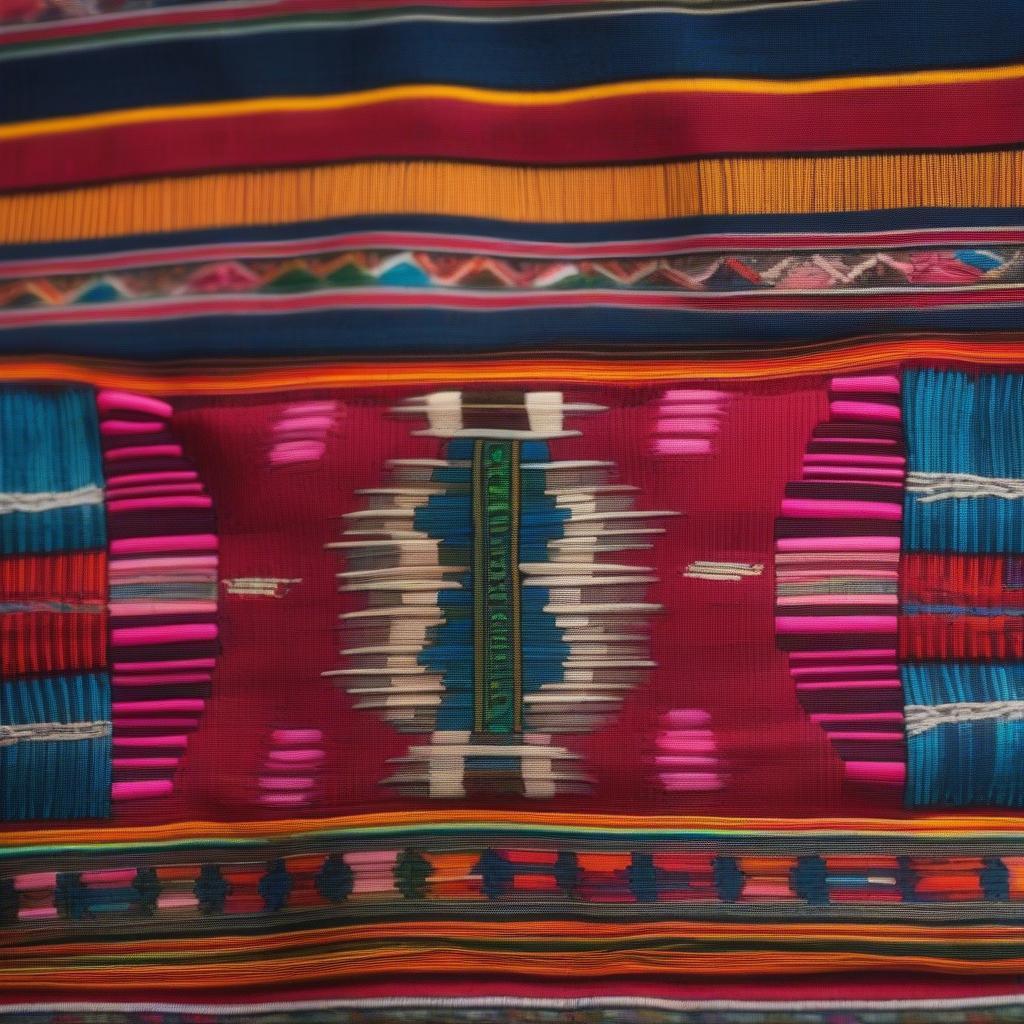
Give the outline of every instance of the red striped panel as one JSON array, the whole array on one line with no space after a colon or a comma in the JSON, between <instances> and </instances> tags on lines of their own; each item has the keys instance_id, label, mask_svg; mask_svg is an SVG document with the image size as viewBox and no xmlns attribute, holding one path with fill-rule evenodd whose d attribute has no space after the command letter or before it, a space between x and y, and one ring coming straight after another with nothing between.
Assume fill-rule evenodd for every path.
<instances>
[{"instance_id":1,"label":"red striped panel","mask_svg":"<svg viewBox=\"0 0 1024 1024\"><path fill-rule=\"evenodd\" d=\"M52 601L107 602L107 559L105 550L55 554L15 556L0 559L0 601Z\"/></svg>"},{"instance_id":2,"label":"red striped panel","mask_svg":"<svg viewBox=\"0 0 1024 1024\"><path fill-rule=\"evenodd\" d=\"M1012 145L1020 142L1019 112L1024 106L1024 78L1008 80L906 87L844 90L776 97L751 93L648 93L542 106L480 104L458 100L418 98L329 111L295 111L188 120L151 122L14 138L0 144L0 189L4 190L225 168L292 165L348 160L433 158L535 165L567 165L669 159L735 152L740 139L743 153L781 153L945 149Z\"/></svg>"}]
</instances>

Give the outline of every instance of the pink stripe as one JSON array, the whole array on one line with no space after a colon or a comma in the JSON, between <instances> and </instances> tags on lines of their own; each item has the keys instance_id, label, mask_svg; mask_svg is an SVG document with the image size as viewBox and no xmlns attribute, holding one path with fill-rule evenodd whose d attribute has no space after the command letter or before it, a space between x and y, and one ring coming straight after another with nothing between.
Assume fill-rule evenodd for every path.
<instances>
[{"instance_id":1,"label":"pink stripe","mask_svg":"<svg viewBox=\"0 0 1024 1024\"><path fill-rule=\"evenodd\" d=\"M121 512L151 509L163 509L182 508L203 509L212 507L212 499L207 496L171 496L112 500L107 503L108 511L113 512Z\"/></svg>"},{"instance_id":2,"label":"pink stripe","mask_svg":"<svg viewBox=\"0 0 1024 1024\"><path fill-rule=\"evenodd\" d=\"M705 389L670 389L663 392L662 402L692 401L711 401L728 400L731 396L731 392Z\"/></svg>"},{"instance_id":3,"label":"pink stripe","mask_svg":"<svg viewBox=\"0 0 1024 1024\"><path fill-rule=\"evenodd\" d=\"M334 425L334 419L328 415L309 415L307 416L296 416L280 420L273 424L272 432L276 434L294 431L307 431L314 434L328 432Z\"/></svg>"},{"instance_id":4,"label":"pink stripe","mask_svg":"<svg viewBox=\"0 0 1024 1024\"><path fill-rule=\"evenodd\" d=\"M828 518L853 518L866 517L890 520L899 520L902 516L902 504L876 501L813 499L787 499L782 500L781 507L782 514L797 517Z\"/></svg>"},{"instance_id":5,"label":"pink stripe","mask_svg":"<svg viewBox=\"0 0 1024 1024\"><path fill-rule=\"evenodd\" d=\"M719 773L687 772L662 772L658 776L662 784L667 790L681 792L685 791L696 792L717 790L724 787L724 779Z\"/></svg>"},{"instance_id":6,"label":"pink stripe","mask_svg":"<svg viewBox=\"0 0 1024 1024\"><path fill-rule=\"evenodd\" d=\"M817 467L808 467L804 473L805 478L811 478L823 476L863 479L896 480L901 481L904 477L904 472L900 469L860 467L823 466Z\"/></svg>"},{"instance_id":7,"label":"pink stripe","mask_svg":"<svg viewBox=\"0 0 1024 1024\"><path fill-rule=\"evenodd\" d=\"M889 421L898 422L902 416L898 405L860 401L837 400L830 403L830 414L836 418L846 418Z\"/></svg>"},{"instance_id":8,"label":"pink stripe","mask_svg":"<svg viewBox=\"0 0 1024 1024\"><path fill-rule=\"evenodd\" d=\"M900 381L898 377L891 375L872 375L870 376L846 376L836 377L831 380L829 386L832 391L845 393L854 392L860 392L900 394Z\"/></svg>"},{"instance_id":9,"label":"pink stripe","mask_svg":"<svg viewBox=\"0 0 1024 1024\"><path fill-rule=\"evenodd\" d=\"M707 725L711 720L711 714L704 709L681 708L668 710L662 717L663 723L679 728Z\"/></svg>"},{"instance_id":10,"label":"pink stripe","mask_svg":"<svg viewBox=\"0 0 1024 1024\"><path fill-rule=\"evenodd\" d=\"M266 759L269 766L275 762L281 764L311 764L323 760L326 756L324 751L316 749L285 749L281 750L271 750L268 754Z\"/></svg>"},{"instance_id":11,"label":"pink stripe","mask_svg":"<svg viewBox=\"0 0 1024 1024\"><path fill-rule=\"evenodd\" d=\"M899 551L901 544L900 536L854 536L852 537L813 537L780 539L776 541L776 549L781 552L807 551L812 552L857 551Z\"/></svg>"},{"instance_id":12,"label":"pink stripe","mask_svg":"<svg viewBox=\"0 0 1024 1024\"><path fill-rule=\"evenodd\" d=\"M809 452L804 455L803 460L805 465L816 464L838 464L892 466L904 466L906 461L905 456L891 455L880 455L848 453L815 453Z\"/></svg>"},{"instance_id":13,"label":"pink stripe","mask_svg":"<svg viewBox=\"0 0 1024 1024\"><path fill-rule=\"evenodd\" d=\"M719 431L720 425L716 419L710 418L688 417L675 417L658 420L655 429L660 433L686 432L691 433L713 433Z\"/></svg>"},{"instance_id":14,"label":"pink stripe","mask_svg":"<svg viewBox=\"0 0 1024 1024\"><path fill-rule=\"evenodd\" d=\"M196 896L183 893L171 893L160 895L157 900L157 908L167 910L193 908L198 907L199 901Z\"/></svg>"},{"instance_id":15,"label":"pink stripe","mask_svg":"<svg viewBox=\"0 0 1024 1024\"><path fill-rule=\"evenodd\" d=\"M132 883L137 878L137 868L124 868L122 869L107 869L84 871L79 875L82 882L89 883Z\"/></svg>"},{"instance_id":16,"label":"pink stripe","mask_svg":"<svg viewBox=\"0 0 1024 1024\"><path fill-rule=\"evenodd\" d=\"M153 673L146 675L129 675L115 674L112 679L113 686L142 686L188 684L202 684L210 682L212 678L211 673L174 673L160 674Z\"/></svg>"},{"instance_id":17,"label":"pink stripe","mask_svg":"<svg viewBox=\"0 0 1024 1024\"><path fill-rule=\"evenodd\" d=\"M777 633L804 633L851 632L855 633L896 632L898 620L898 616L870 615L859 616L780 616L775 619Z\"/></svg>"},{"instance_id":18,"label":"pink stripe","mask_svg":"<svg viewBox=\"0 0 1024 1024\"><path fill-rule=\"evenodd\" d=\"M261 793L258 800L261 804L273 806L299 806L307 804L310 800L309 792L297 793Z\"/></svg>"},{"instance_id":19,"label":"pink stripe","mask_svg":"<svg viewBox=\"0 0 1024 1024\"><path fill-rule=\"evenodd\" d=\"M692 402L675 405L669 404L660 405L658 410L659 416L665 417L680 416L713 416L717 417L724 416L726 412L726 406L722 404Z\"/></svg>"},{"instance_id":20,"label":"pink stripe","mask_svg":"<svg viewBox=\"0 0 1024 1024\"><path fill-rule=\"evenodd\" d=\"M211 534L187 534L152 537L146 537L115 539L110 542L109 548L112 555L125 554L136 554L152 552L167 552L185 550L217 550L219 543L218 538Z\"/></svg>"},{"instance_id":21,"label":"pink stripe","mask_svg":"<svg viewBox=\"0 0 1024 1024\"><path fill-rule=\"evenodd\" d=\"M653 440L653 449L656 453L673 455L682 454L709 454L712 450L712 441L705 439L659 438Z\"/></svg>"},{"instance_id":22,"label":"pink stripe","mask_svg":"<svg viewBox=\"0 0 1024 1024\"><path fill-rule=\"evenodd\" d=\"M107 483L108 487L167 482L192 481L198 480L198 474L193 470L171 470L167 471L144 472L113 475L107 477Z\"/></svg>"},{"instance_id":23,"label":"pink stripe","mask_svg":"<svg viewBox=\"0 0 1024 1024\"><path fill-rule=\"evenodd\" d=\"M157 444L153 445L135 445L109 449L104 452L104 461L118 461L139 458L168 457L180 457L184 454L181 446L176 444Z\"/></svg>"},{"instance_id":24,"label":"pink stripe","mask_svg":"<svg viewBox=\"0 0 1024 1024\"><path fill-rule=\"evenodd\" d=\"M852 437L815 433L814 440L828 444L847 444L862 447L894 447L899 443L895 438L887 437Z\"/></svg>"},{"instance_id":25,"label":"pink stripe","mask_svg":"<svg viewBox=\"0 0 1024 1024\"><path fill-rule=\"evenodd\" d=\"M207 601L152 601L150 602L114 602L109 605L110 614L116 618L139 616L166 615L211 615L217 612L217 602Z\"/></svg>"},{"instance_id":26,"label":"pink stripe","mask_svg":"<svg viewBox=\"0 0 1024 1024\"><path fill-rule=\"evenodd\" d=\"M777 597L776 604L780 607L817 606L823 607L849 605L894 606L898 604L898 599L896 595L882 595L878 594L864 595L853 594L847 595L823 594L821 595L802 595Z\"/></svg>"},{"instance_id":27,"label":"pink stripe","mask_svg":"<svg viewBox=\"0 0 1024 1024\"><path fill-rule=\"evenodd\" d=\"M57 872L35 872L15 876L13 882L14 891L31 891L43 889L51 889L55 887L57 879Z\"/></svg>"},{"instance_id":28,"label":"pink stripe","mask_svg":"<svg viewBox=\"0 0 1024 1024\"><path fill-rule=\"evenodd\" d=\"M283 464L319 460L326 453L326 443L304 441L278 444L269 453L270 462L274 464Z\"/></svg>"},{"instance_id":29,"label":"pink stripe","mask_svg":"<svg viewBox=\"0 0 1024 1024\"><path fill-rule=\"evenodd\" d=\"M115 701L112 705L113 713L156 712L201 712L205 707L205 701L201 699L168 699L164 700L130 701Z\"/></svg>"},{"instance_id":30,"label":"pink stripe","mask_svg":"<svg viewBox=\"0 0 1024 1024\"><path fill-rule=\"evenodd\" d=\"M36 920L53 919L58 917L58 910L54 905L47 907L23 908L18 910L17 916L19 920Z\"/></svg>"},{"instance_id":31,"label":"pink stripe","mask_svg":"<svg viewBox=\"0 0 1024 1024\"><path fill-rule=\"evenodd\" d=\"M271 734L271 739L275 744L316 743L323 741L323 731L318 729L303 729L274 729Z\"/></svg>"},{"instance_id":32,"label":"pink stripe","mask_svg":"<svg viewBox=\"0 0 1024 1024\"><path fill-rule=\"evenodd\" d=\"M713 733L701 736L689 735L685 733L668 732L659 734L655 740L659 750L683 753L704 754L712 753L718 749Z\"/></svg>"},{"instance_id":33,"label":"pink stripe","mask_svg":"<svg viewBox=\"0 0 1024 1024\"><path fill-rule=\"evenodd\" d=\"M169 780L141 780L137 781L129 781L113 782L111 789L111 798L115 801L141 799L159 797L170 795L173 791L173 783Z\"/></svg>"},{"instance_id":34,"label":"pink stripe","mask_svg":"<svg viewBox=\"0 0 1024 1024\"><path fill-rule=\"evenodd\" d=\"M125 410L150 415L161 418L168 419L173 415L173 407L165 402L154 398L129 392L110 389L105 389L98 392L96 402L98 409L105 413L115 410Z\"/></svg>"},{"instance_id":35,"label":"pink stripe","mask_svg":"<svg viewBox=\"0 0 1024 1024\"><path fill-rule=\"evenodd\" d=\"M142 728L162 730L166 732L186 729L190 730L198 727L199 721L194 718L168 717L135 717L119 718L115 716L113 720L114 730L120 735L124 729L135 730Z\"/></svg>"},{"instance_id":36,"label":"pink stripe","mask_svg":"<svg viewBox=\"0 0 1024 1024\"><path fill-rule=\"evenodd\" d=\"M845 773L848 778L853 781L877 783L891 785L903 785L906 780L906 766L901 762L858 762L850 761L845 763Z\"/></svg>"},{"instance_id":37,"label":"pink stripe","mask_svg":"<svg viewBox=\"0 0 1024 1024\"><path fill-rule=\"evenodd\" d=\"M338 403L331 400L315 401L298 402L287 406L282 415L288 417L313 416L322 414L332 417L330 421L333 425L333 417L339 410Z\"/></svg>"},{"instance_id":38,"label":"pink stripe","mask_svg":"<svg viewBox=\"0 0 1024 1024\"><path fill-rule=\"evenodd\" d=\"M146 570L150 569L163 571L192 568L216 568L218 564L218 558L216 554L208 555L182 555L169 553L161 558L155 555L147 558L134 558L116 557L111 562L111 572L125 572L131 570Z\"/></svg>"},{"instance_id":39,"label":"pink stripe","mask_svg":"<svg viewBox=\"0 0 1024 1024\"><path fill-rule=\"evenodd\" d=\"M111 641L114 646L136 646L154 644L212 641L217 638L219 632L215 623L195 623L193 624L179 624L162 626L124 627L111 630Z\"/></svg>"},{"instance_id":40,"label":"pink stripe","mask_svg":"<svg viewBox=\"0 0 1024 1024\"><path fill-rule=\"evenodd\" d=\"M117 436L159 433L165 429L165 423L158 421L130 421L109 419L100 422L100 434L104 436Z\"/></svg>"}]
</instances>

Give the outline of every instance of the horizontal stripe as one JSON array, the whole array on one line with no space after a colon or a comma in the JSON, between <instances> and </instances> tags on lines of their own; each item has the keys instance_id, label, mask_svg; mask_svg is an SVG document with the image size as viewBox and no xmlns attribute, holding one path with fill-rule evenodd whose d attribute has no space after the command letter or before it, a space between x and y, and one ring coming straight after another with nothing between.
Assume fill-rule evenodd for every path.
<instances>
[{"instance_id":1,"label":"horizontal stripe","mask_svg":"<svg viewBox=\"0 0 1024 1024\"><path fill-rule=\"evenodd\" d=\"M67 723L47 722L37 722L15 725L0 725L0 747L23 742L43 742L76 741L111 736L111 723L107 721L80 721Z\"/></svg>"},{"instance_id":2,"label":"horizontal stripe","mask_svg":"<svg viewBox=\"0 0 1024 1024\"><path fill-rule=\"evenodd\" d=\"M812 818L743 817L684 815L618 815L581 812L479 811L450 807L441 821L435 811L383 812L316 819L288 819L232 822L184 821L155 826L107 824L101 827L17 831L9 827L0 833L0 855L5 859L37 856L42 853L107 852L114 850L163 850L171 848L260 844L269 837L312 838L334 836L352 839L376 836L399 842L408 834L451 834L463 840L479 832L516 836L533 833L555 836L606 837L618 842L645 842L649 836L669 839L734 838L768 839L784 835L788 841L883 836L890 842L903 839L933 842L955 839L959 842L1013 837L1015 841L1024 840L1024 816L1009 814L942 815L925 813L906 819L838 817L823 820Z\"/></svg>"},{"instance_id":3,"label":"horizontal stripe","mask_svg":"<svg viewBox=\"0 0 1024 1024\"><path fill-rule=\"evenodd\" d=\"M599 359L565 355L525 358L392 361L387 362L320 360L314 363L279 359L269 366L265 361L244 362L236 356L229 367L203 372L166 366L156 374L137 362L100 360L90 357L67 358L28 356L0 356L0 380L12 383L34 382L41 379L129 390L145 394L241 394L331 387L339 389L437 384L551 382L617 385L708 380L708 352L670 359L639 351L627 359ZM744 380L788 379L821 373L856 372L889 367L902 360L961 360L991 367L1017 367L1024 359L1024 342L1019 335L996 336L990 340L937 336L846 339L841 345L797 346L796 352L780 344L770 357L723 352L714 366L715 379Z\"/></svg>"},{"instance_id":4,"label":"horizontal stripe","mask_svg":"<svg viewBox=\"0 0 1024 1024\"><path fill-rule=\"evenodd\" d=\"M453 215L548 223L578 222L587 224L707 215L790 214L874 210L885 207L1024 207L1024 153L1012 150L981 153L905 154L748 159L712 159L685 163L573 169L496 167L417 161L394 164L360 163L308 168L227 173L0 196L0 236L10 243L230 227L245 224L282 224L350 215L403 214Z\"/></svg>"},{"instance_id":5,"label":"horizontal stripe","mask_svg":"<svg viewBox=\"0 0 1024 1024\"><path fill-rule=\"evenodd\" d=\"M41 512L54 509L70 508L85 505L101 504L103 500L103 488L97 485L85 485L73 490L37 493L28 493L0 492L0 515L16 512Z\"/></svg>"},{"instance_id":6,"label":"horizontal stripe","mask_svg":"<svg viewBox=\"0 0 1024 1024\"><path fill-rule=\"evenodd\" d=\"M912 302L908 307L821 310L769 310L760 299L745 310L617 308L615 304L493 310L382 306L275 313L267 306L263 312L167 319L115 320L109 315L101 322L14 327L0 332L0 356L46 351L52 355L141 360L235 359L239 350L231 339L245 336L247 358L302 356L332 357L396 355L424 357L458 352L461 358L484 354L537 353L570 357L576 352L615 354L627 349L635 359L665 351L726 361L754 352L766 361L784 353L786 346L845 344L845 340L881 330L911 333L1007 332L1020 327L1020 303L955 304L932 308Z\"/></svg>"},{"instance_id":7,"label":"horizontal stripe","mask_svg":"<svg viewBox=\"0 0 1024 1024\"><path fill-rule=\"evenodd\" d=\"M666 160L732 153L803 153L828 151L977 148L1019 144L1024 138L1018 114L1024 107L1024 79L1017 68L1013 76L1002 80L772 97L753 93L714 94L714 117L706 116L711 94L700 91L666 91L659 82L636 82L623 86L556 94L506 94L444 86L404 87L366 93L145 108L0 126L0 189L9 190L218 169L377 159L451 159L522 165L568 165Z\"/></svg>"},{"instance_id":8,"label":"horizontal stripe","mask_svg":"<svg viewBox=\"0 0 1024 1024\"><path fill-rule=\"evenodd\" d=\"M641 66L651 78L746 75L786 79L999 65L1021 59L1017 41L1024 30L1024 11L1012 0L987 0L984 17L973 19L969 33L955 31L963 12L955 0L903 0L896 9L884 0L857 0L835 5L777 5L718 18L667 12L659 6L633 6L633 10L513 9L500 15L452 11L372 12L367 18L325 17L273 19L260 26L231 21L197 33L135 38L128 35L84 39L36 50L7 45L0 50L7 63L0 122L118 108L127 94L142 106L280 95L318 95L430 80L503 89L553 89L630 79ZM843 39L843 47L821 46L823 38ZM783 61L777 48L780 36L788 41ZM117 60L118 76L108 75L110 60ZM289 60L281 61L279 46L288 46Z\"/></svg>"}]
</instances>

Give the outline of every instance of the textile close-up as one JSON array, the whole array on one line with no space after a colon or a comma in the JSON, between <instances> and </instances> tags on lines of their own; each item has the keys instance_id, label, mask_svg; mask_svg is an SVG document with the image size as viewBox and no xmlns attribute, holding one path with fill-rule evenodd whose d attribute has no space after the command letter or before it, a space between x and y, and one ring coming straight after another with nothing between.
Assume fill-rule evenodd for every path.
<instances>
[{"instance_id":1,"label":"textile close-up","mask_svg":"<svg viewBox=\"0 0 1024 1024\"><path fill-rule=\"evenodd\" d=\"M1024 2L1004 0L0 0L0 1024L1022 1024L1024 1020Z\"/></svg>"}]
</instances>

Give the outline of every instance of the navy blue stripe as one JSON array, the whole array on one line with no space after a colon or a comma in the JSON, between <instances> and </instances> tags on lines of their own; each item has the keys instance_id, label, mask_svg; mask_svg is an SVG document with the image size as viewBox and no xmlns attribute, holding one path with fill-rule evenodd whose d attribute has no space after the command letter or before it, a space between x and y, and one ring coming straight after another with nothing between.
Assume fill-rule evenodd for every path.
<instances>
[{"instance_id":1,"label":"navy blue stripe","mask_svg":"<svg viewBox=\"0 0 1024 1024\"><path fill-rule=\"evenodd\" d=\"M708 346L786 348L791 344L835 341L871 333L893 334L903 331L954 332L1006 331L1020 329L1021 306L974 307L958 310L885 310L820 313L711 313L702 311L626 310L609 308L537 309L487 313L425 309L335 311L256 316L206 317L150 322L106 322L95 324L20 328L0 332L0 354L55 354L139 360L317 356L469 355L517 351L543 354L570 349L579 353L612 348L617 352L658 346L664 355L682 355Z\"/></svg>"},{"instance_id":2,"label":"navy blue stripe","mask_svg":"<svg viewBox=\"0 0 1024 1024\"><path fill-rule=\"evenodd\" d=\"M5 56L0 121L15 121L117 108L280 95L317 95L406 83L446 82L506 89L554 89L630 79L697 75L793 78L946 67L986 66L1020 61L1024 55L1024 5L1018 0L990 0L971 11L959 0L854 0L850 3L782 7L710 16L678 13L638 13L545 20L476 21L400 21L345 29L343 21L285 34L271 26L252 35L218 35L214 28L207 34L75 51Z\"/></svg>"},{"instance_id":3,"label":"navy blue stripe","mask_svg":"<svg viewBox=\"0 0 1024 1024\"><path fill-rule=\"evenodd\" d=\"M759 234L872 232L936 228L1024 227L1024 208L921 208L818 214L693 216L669 219L582 224L540 224L465 217L429 215L372 215L284 224L130 235L110 238L6 245L0 250L0 260L67 257L195 245L297 240L354 232L377 231L400 231L492 237L505 240L568 243L583 243L679 237L726 232Z\"/></svg>"}]
</instances>

